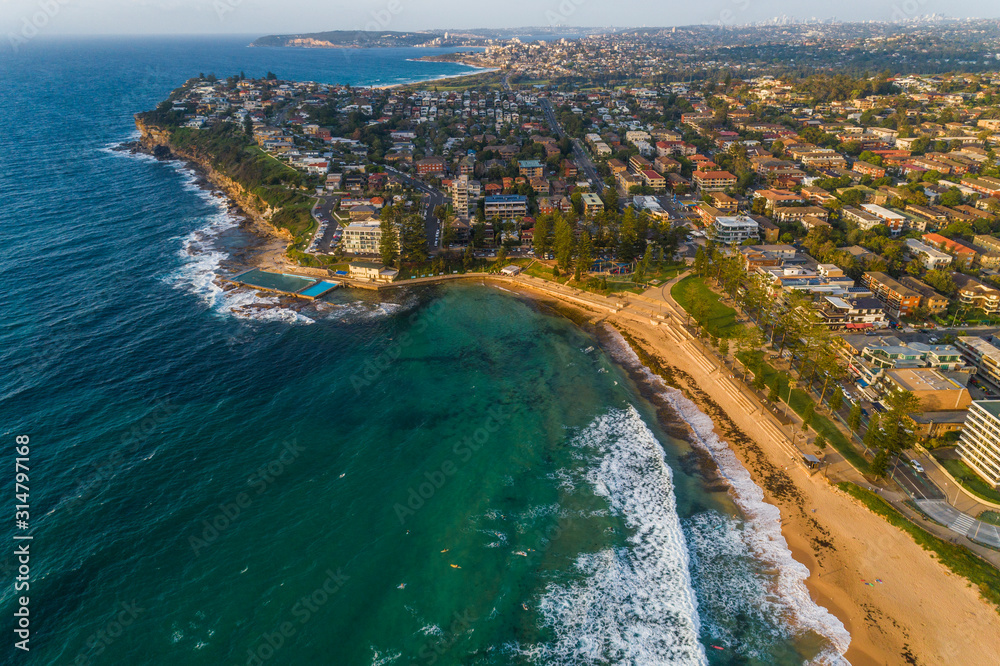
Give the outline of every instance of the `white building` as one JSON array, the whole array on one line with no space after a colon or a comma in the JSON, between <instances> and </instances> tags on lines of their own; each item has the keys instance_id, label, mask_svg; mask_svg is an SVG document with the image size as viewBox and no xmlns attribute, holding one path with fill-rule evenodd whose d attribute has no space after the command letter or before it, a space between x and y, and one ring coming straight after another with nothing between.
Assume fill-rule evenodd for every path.
<instances>
[{"instance_id":1,"label":"white building","mask_svg":"<svg viewBox=\"0 0 1000 666\"><path fill-rule=\"evenodd\" d=\"M994 487L1000 489L1000 401L996 400L973 401L968 409L964 428L961 437L958 450L960 456L965 463Z\"/></svg>"},{"instance_id":2,"label":"white building","mask_svg":"<svg viewBox=\"0 0 1000 666\"><path fill-rule=\"evenodd\" d=\"M757 222L749 217L743 216L718 216L713 226L715 234L713 239L718 243L730 245L738 245L747 240L759 241L759 228Z\"/></svg>"},{"instance_id":3,"label":"white building","mask_svg":"<svg viewBox=\"0 0 1000 666\"><path fill-rule=\"evenodd\" d=\"M918 240L910 238L905 240L905 244L910 255L920 261L927 270L936 270L950 265L953 259L951 255L940 251Z\"/></svg>"},{"instance_id":4,"label":"white building","mask_svg":"<svg viewBox=\"0 0 1000 666\"><path fill-rule=\"evenodd\" d=\"M344 252L354 254L378 254L381 237L380 220L370 219L351 223L344 230L342 243Z\"/></svg>"}]
</instances>

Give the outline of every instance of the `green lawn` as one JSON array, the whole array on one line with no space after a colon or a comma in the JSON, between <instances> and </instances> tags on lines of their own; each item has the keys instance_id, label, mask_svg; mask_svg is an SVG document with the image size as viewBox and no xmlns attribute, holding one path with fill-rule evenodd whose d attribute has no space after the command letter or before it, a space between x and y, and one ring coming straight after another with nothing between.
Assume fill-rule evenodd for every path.
<instances>
[{"instance_id":1,"label":"green lawn","mask_svg":"<svg viewBox=\"0 0 1000 666\"><path fill-rule=\"evenodd\" d=\"M687 312L691 313L695 302L701 302L708 305L707 318L704 324L710 334L716 337L733 337L742 326L736 322L736 311L732 308L721 303L719 296L709 288L703 278L692 275L677 282L671 289L671 293L674 298Z\"/></svg>"},{"instance_id":2,"label":"green lawn","mask_svg":"<svg viewBox=\"0 0 1000 666\"><path fill-rule=\"evenodd\" d=\"M813 416L811 427L815 432L824 436L829 444L857 469L865 474L870 474L870 464L830 418L817 412ZM801 416L809 405L817 406L815 402L806 390L800 388L792 389L789 399L789 384L790 376L785 372L779 372L764 361L763 368L765 382L768 388L777 385L780 399L788 404L793 411ZM737 355L740 361L749 364L751 368L763 359L764 351L744 352Z\"/></svg>"},{"instance_id":3,"label":"green lawn","mask_svg":"<svg viewBox=\"0 0 1000 666\"><path fill-rule=\"evenodd\" d=\"M909 534L919 546L936 555L941 562L953 572L964 577L979 589L981 595L990 602L1000 607L1000 572L966 548L943 540L931 534L908 519L881 497L852 483L842 482L836 486L862 502L868 509L884 518L891 524Z\"/></svg>"},{"instance_id":4,"label":"green lawn","mask_svg":"<svg viewBox=\"0 0 1000 666\"><path fill-rule=\"evenodd\" d=\"M994 511L983 511L978 517L979 520L990 524L1000 526L1000 512Z\"/></svg>"},{"instance_id":5,"label":"green lawn","mask_svg":"<svg viewBox=\"0 0 1000 666\"><path fill-rule=\"evenodd\" d=\"M955 459L942 459L935 457L961 485L978 497L993 503L1000 503L1000 492L998 492L978 475L961 460Z\"/></svg>"}]
</instances>

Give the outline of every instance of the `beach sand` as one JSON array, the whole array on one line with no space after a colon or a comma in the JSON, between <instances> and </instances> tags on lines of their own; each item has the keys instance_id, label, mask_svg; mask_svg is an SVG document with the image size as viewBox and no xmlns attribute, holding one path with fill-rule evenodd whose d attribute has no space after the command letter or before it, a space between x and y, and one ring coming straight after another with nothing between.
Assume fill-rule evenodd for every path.
<instances>
[{"instance_id":1,"label":"beach sand","mask_svg":"<svg viewBox=\"0 0 1000 666\"><path fill-rule=\"evenodd\" d=\"M735 383L722 373L706 370L717 365L695 342L677 342L683 328L668 321L653 325L648 318L625 309L613 314L604 306L614 302L593 295L594 308L564 299L562 294L520 283L521 288L542 301L555 298L561 309L571 308L592 323L606 323L620 330L650 369L680 390L714 421L716 434L728 443L765 494L766 501L780 508L783 534L795 559L808 567L811 574L806 583L812 598L842 621L852 637L846 657L854 666L893 664L941 664L969 666L993 666L1000 651L1000 614L963 578L953 574L902 532L829 483L822 473L811 474L791 459L788 441L780 442L775 430L762 424L761 412L748 410L749 398L725 388Z\"/></svg>"}]
</instances>

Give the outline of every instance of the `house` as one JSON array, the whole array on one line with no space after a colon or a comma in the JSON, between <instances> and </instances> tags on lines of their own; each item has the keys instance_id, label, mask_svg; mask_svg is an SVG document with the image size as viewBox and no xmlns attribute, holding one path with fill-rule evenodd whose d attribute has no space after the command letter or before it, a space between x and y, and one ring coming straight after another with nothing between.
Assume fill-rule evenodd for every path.
<instances>
[{"instance_id":1,"label":"house","mask_svg":"<svg viewBox=\"0 0 1000 666\"><path fill-rule=\"evenodd\" d=\"M783 207L795 204L801 204L805 202L802 196L787 190L771 189L755 190L754 197L755 199L759 198L765 200L765 211L771 211L778 207Z\"/></svg>"},{"instance_id":2,"label":"house","mask_svg":"<svg viewBox=\"0 0 1000 666\"><path fill-rule=\"evenodd\" d=\"M829 217L829 211L823 208L815 206L799 206L797 207L779 207L774 209L774 217L780 222L800 222L808 216L814 216L825 222Z\"/></svg>"},{"instance_id":3,"label":"house","mask_svg":"<svg viewBox=\"0 0 1000 666\"><path fill-rule=\"evenodd\" d=\"M393 282L398 276L399 271L375 262L354 261L349 263L349 277L368 282L382 282L386 283Z\"/></svg>"},{"instance_id":4,"label":"house","mask_svg":"<svg viewBox=\"0 0 1000 666\"><path fill-rule=\"evenodd\" d=\"M886 174L886 168L866 162L858 160L853 165L852 170L863 175L869 176L873 178L883 178Z\"/></svg>"}]
</instances>

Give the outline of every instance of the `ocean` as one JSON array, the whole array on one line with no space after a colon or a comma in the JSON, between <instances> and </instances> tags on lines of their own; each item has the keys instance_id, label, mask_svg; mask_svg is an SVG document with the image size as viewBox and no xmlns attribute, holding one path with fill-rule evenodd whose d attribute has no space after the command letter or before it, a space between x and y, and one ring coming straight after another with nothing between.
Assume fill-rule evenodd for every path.
<instances>
[{"instance_id":1,"label":"ocean","mask_svg":"<svg viewBox=\"0 0 1000 666\"><path fill-rule=\"evenodd\" d=\"M811 601L802 581L809 572L793 560L780 534L780 517L696 407L646 371L617 333L582 326L557 309L496 287L471 284L393 290L380 295L343 290L303 308L241 290L222 292L212 280L257 243L185 166L112 150L134 136L133 113L153 107L188 77L209 72L369 85L414 81L466 71L460 64L413 62L430 49L340 50L247 49L248 38L46 39L43 35L0 58L0 134L5 164L0 173L0 287L0 415L11 471L15 435L31 437L31 652L4 647L4 664L446 664L837 664L850 639L839 621ZM0 571L12 583L17 563L11 546L0 557ZM5 581L0 603L9 618L18 602ZM2 481L13 495L13 470Z\"/></svg>"}]
</instances>

